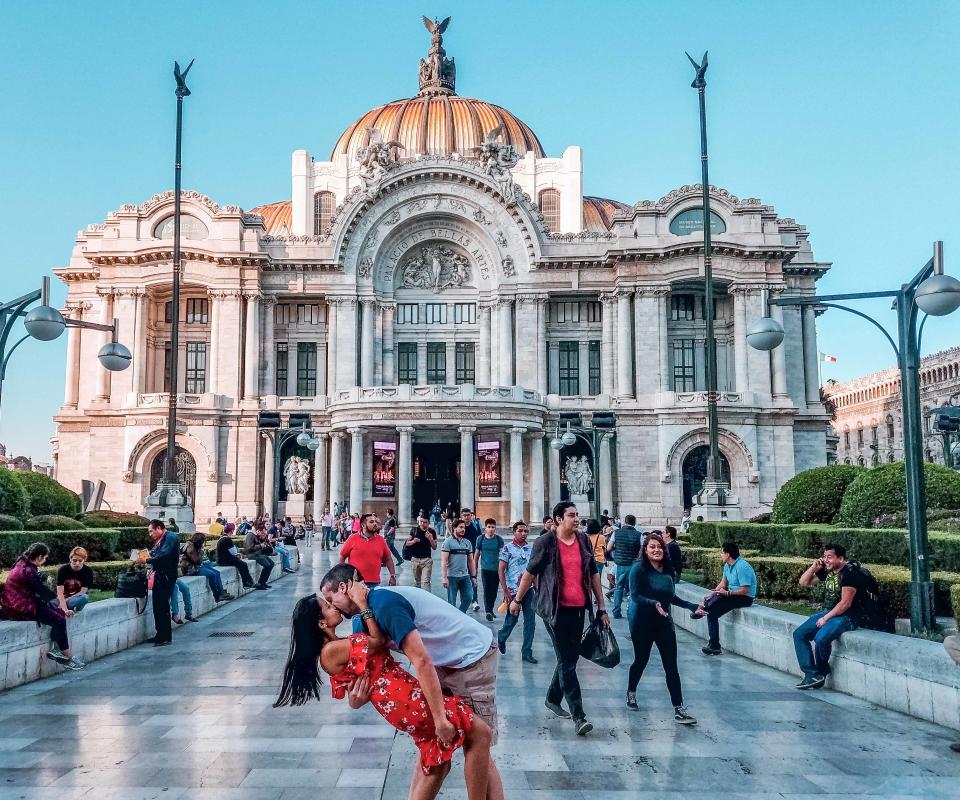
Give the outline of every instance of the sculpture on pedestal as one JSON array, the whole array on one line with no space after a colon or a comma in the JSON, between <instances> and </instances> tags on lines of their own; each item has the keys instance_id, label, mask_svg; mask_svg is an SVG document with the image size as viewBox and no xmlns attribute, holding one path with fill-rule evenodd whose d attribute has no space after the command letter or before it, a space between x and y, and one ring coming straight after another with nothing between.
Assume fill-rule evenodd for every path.
<instances>
[{"instance_id":1,"label":"sculpture on pedestal","mask_svg":"<svg viewBox=\"0 0 960 800\"><path fill-rule=\"evenodd\" d=\"M309 489L310 483L310 475L311 469L309 461L298 456L291 456L284 465L283 472L287 493L293 495L305 495Z\"/></svg>"},{"instance_id":2,"label":"sculpture on pedestal","mask_svg":"<svg viewBox=\"0 0 960 800\"><path fill-rule=\"evenodd\" d=\"M592 470L586 456L572 456L567 459L564 469L568 488L571 495L580 496L586 496L593 489L594 483Z\"/></svg>"}]
</instances>

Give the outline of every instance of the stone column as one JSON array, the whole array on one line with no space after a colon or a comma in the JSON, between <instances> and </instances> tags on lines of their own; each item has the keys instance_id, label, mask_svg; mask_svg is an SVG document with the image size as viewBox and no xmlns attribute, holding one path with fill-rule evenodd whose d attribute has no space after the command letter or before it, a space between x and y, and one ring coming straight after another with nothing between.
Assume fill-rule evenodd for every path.
<instances>
[{"instance_id":1,"label":"stone column","mask_svg":"<svg viewBox=\"0 0 960 800\"><path fill-rule=\"evenodd\" d=\"M522 345L516 349L515 366L515 384L527 389L537 389L538 367L537 359L539 352L539 343L538 339L539 331L536 314L536 299L530 296L520 295L516 301L516 339Z\"/></svg>"},{"instance_id":2,"label":"stone column","mask_svg":"<svg viewBox=\"0 0 960 800\"><path fill-rule=\"evenodd\" d=\"M537 326L537 391L544 396L548 393L547 331L547 324L548 314L547 297L539 296L536 300Z\"/></svg>"},{"instance_id":3,"label":"stone column","mask_svg":"<svg viewBox=\"0 0 960 800\"><path fill-rule=\"evenodd\" d=\"M604 432L600 437L599 460L599 485L597 495L600 510L607 509L615 515L613 500L613 475L611 451L610 445L614 432Z\"/></svg>"},{"instance_id":4,"label":"stone column","mask_svg":"<svg viewBox=\"0 0 960 800\"><path fill-rule=\"evenodd\" d=\"M382 383L386 386L392 386L397 383L395 361L395 336L394 325L396 304L386 302L383 306L383 327L382 360L383 365L382 374Z\"/></svg>"},{"instance_id":5,"label":"stone column","mask_svg":"<svg viewBox=\"0 0 960 800\"><path fill-rule=\"evenodd\" d=\"M538 431L531 434L530 445L530 455L531 491L530 509L528 522L531 526L539 523L544 515L544 498L545 494L544 479L544 455L543 451L544 443L544 435L542 431Z\"/></svg>"},{"instance_id":6,"label":"stone column","mask_svg":"<svg viewBox=\"0 0 960 800\"><path fill-rule=\"evenodd\" d=\"M427 382L427 370L426 347L426 343L421 341L422 342L417 342L417 385L425 385Z\"/></svg>"},{"instance_id":7,"label":"stone column","mask_svg":"<svg viewBox=\"0 0 960 800\"><path fill-rule=\"evenodd\" d=\"M735 369L735 385L737 393L747 391L749 387L748 368L748 346L746 338L747 316L745 288L737 287L731 290L734 300Z\"/></svg>"},{"instance_id":8,"label":"stone column","mask_svg":"<svg viewBox=\"0 0 960 800\"><path fill-rule=\"evenodd\" d=\"M210 336L207 357L207 375L206 388L208 393L219 394L220 384L219 380L220 366L220 338L221 318L225 293L218 291L208 291L210 328ZM182 367L185 359L180 359ZM180 385L181 392L184 386Z\"/></svg>"},{"instance_id":9,"label":"stone column","mask_svg":"<svg viewBox=\"0 0 960 800\"><path fill-rule=\"evenodd\" d=\"M549 505L551 510L561 500L561 486L560 479L561 475L560 462L560 452L551 446L548 450L549 489ZM531 524L541 524L542 516L541 519L530 519Z\"/></svg>"},{"instance_id":10,"label":"stone column","mask_svg":"<svg viewBox=\"0 0 960 800\"><path fill-rule=\"evenodd\" d=\"M487 387L491 386L491 307L485 303L478 306L479 338L477 358L477 385Z\"/></svg>"},{"instance_id":11,"label":"stone column","mask_svg":"<svg viewBox=\"0 0 960 800\"><path fill-rule=\"evenodd\" d=\"M327 392L329 396L333 396L337 389L337 370L338 354L337 339L338 303L335 298L329 298L327 305L327 330L326 334L327 354Z\"/></svg>"},{"instance_id":12,"label":"stone column","mask_svg":"<svg viewBox=\"0 0 960 800\"><path fill-rule=\"evenodd\" d=\"M275 497L274 492L275 471L274 456L274 445L272 437L268 435L263 435L264 449L263 488L262 494L263 500L263 511L270 514L273 519L274 508L273 510Z\"/></svg>"},{"instance_id":13,"label":"stone column","mask_svg":"<svg viewBox=\"0 0 960 800\"><path fill-rule=\"evenodd\" d=\"M673 385L670 366L671 360L668 332L668 303L669 289L661 289L657 295L657 312L659 343L658 349L659 355L660 391L665 392L672 391Z\"/></svg>"},{"instance_id":14,"label":"stone column","mask_svg":"<svg viewBox=\"0 0 960 800\"><path fill-rule=\"evenodd\" d=\"M581 340L578 344L578 393L582 396L589 396L589 340ZM557 364L559 364L559 357L557 357Z\"/></svg>"},{"instance_id":15,"label":"stone column","mask_svg":"<svg viewBox=\"0 0 960 800\"><path fill-rule=\"evenodd\" d=\"M817 348L817 340L815 322L815 311L813 305L803 305L801 322L802 326L803 357L805 381L806 399L808 406L819 404L819 356ZM782 350L784 345L781 345L777 350Z\"/></svg>"},{"instance_id":16,"label":"stone column","mask_svg":"<svg viewBox=\"0 0 960 800\"><path fill-rule=\"evenodd\" d=\"M351 513L358 512L362 513L363 497L363 428L351 428L347 430L351 436L350 480L349 485L349 504Z\"/></svg>"},{"instance_id":17,"label":"stone column","mask_svg":"<svg viewBox=\"0 0 960 800\"><path fill-rule=\"evenodd\" d=\"M337 377L336 388L340 390L351 388L357 385L357 304L354 298L343 298L338 302L337 319L337 354L336 365Z\"/></svg>"},{"instance_id":18,"label":"stone column","mask_svg":"<svg viewBox=\"0 0 960 800\"><path fill-rule=\"evenodd\" d=\"M617 293L617 327L616 331L617 353L617 397L623 399L630 399L634 398L633 377L633 353L631 309L631 302L632 290L620 289Z\"/></svg>"},{"instance_id":19,"label":"stone column","mask_svg":"<svg viewBox=\"0 0 960 800\"><path fill-rule=\"evenodd\" d=\"M523 436L526 431L526 427L514 427L509 429L510 437L510 518L512 522L523 518L523 503L524 495L523 472Z\"/></svg>"},{"instance_id":20,"label":"stone column","mask_svg":"<svg viewBox=\"0 0 960 800\"><path fill-rule=\"evenodd\" d=\"M407 525L412 524L411 512L412 494L412 435L414 431L414 427L397 427L399 438L397 474L397 498L398 520L401 525Z\"/></svg>"},{"instance_id":21,"label":"stone column","mask_svg":"<svg viewBox=\"0 0 960 800\"><path fill-rule=\"evenodd\" d=\"M771 350L772 370L772 392L774 397L786 398L789 396L786 378L785 347L785 343ZM783 310L781 306L771 306L772 318L784 327Z\"/></svg>"},{"instance_id":22,"label":"stone column","mask_svg":"<svg viewBox=\"0 0 960 800\"><path fill-rule=\"evenodd\" d=\"M375 342L374 307L375 300L371 297L360 298L362 320L361 329L361 386L368 387L374 385L374 346Z\"/></svg>"},{"instance_id":23,"label":"stone column","mask_svg":"<svg viewBox=\"0 0 960 800\"><path fill-rule=\"evenodd\" d=\"M472 426L462 426L458 428L460 435L460 498L461 508L469 508L476 511L476 501L475 452L474 435L477 429Z\"/></svg>"},{"instance_id":24,"label":"stone column","mask_svg":"<svg viewBox=\"0 0 960 800\"><path fill-rule=\"evenodd\" d=\"M501 298L498 310L499 337L498 384L504 386L514 386L513 368L514 364L513 329L513 298Z\"/></svg>"},{"instance_id":25,"label":"stone column","mask_svg":"<svg viewBox=\"0 0 960 800\"><path fill-rule=\"evenodd\" d=\"M315 520L319 525L319 517L327 501L328 491L327 468L327 449L328 435L324 433L317 433L316 437L320 444L314 454L313 495L313 515Z\"/></svg>"},{"instance_id":26,"label":"stone column","mask_svg":"<svg viewBox=\"0 0 960 800\"><path fill-rule=\"evenodd\" d=\"M70 326L67 330L67 343L66 368L64 402L65 406L74 408L78 407L79 391L79 376L80 344L81 329ZM82 313L81 306L68 304L65 311L65 317L76 320L80 320ZM135 358L134 368L138 362Z\"/></svg>"},{"instance_id":27,"label":"stone column","mask_svg":"<svg viewBox=\"0 0 960 800\"><path fill-rule=\"evenodd\" d=\"M97 367L97 392L96 399L103 402L108 401L110 396L110 371L98 363ZM98 289L97 293L101 298L99 318L99 323L103 325L110 325L112 321L112 291L107 289ZM107 330L100 334L100 343L101 347L111 341L111 335Z\"/></svg>"},{"instance_id":28,"label":"stone column","mask_svg":"<svg viewBox=\"0 0 960 800\"><path fill-rule=\"evenodd\" d=\"M246 311L243 396L247 400L257 398L259 393L258 376L258 371L260 356L260 341L259 337L260 323L260 297L258 293L246 294Z\"/></svg>"},{"instance_id":29,"label":"stone column","mask_svg":"<svg viewBox=\"0 0 960 800\"><path fill-rule=\"evenodd\" d=\"M342 480L343 476L343 441L346 435L338 430L330 433L331 441L330 450L329 487L329 499L328 506L331 510L335 504L343 500Z\"/></svg>"},{"instance_id":30,"label":"stone column","mask_svg":"<svg viewBox=\"0 0 960 800\"><path fill-rule=\"evenodd\" d=\"M147 311L148 305L145 299L145 292L141 289L133 290L135 316L133 332L133 341L130 348L133 354L132 371L132 391L134 395L134 403L136 403L136 396L145 391L145 383L147 371L147 361L146 357L147 347Z\"/></svg>"},{"instance_id":31,"label":"stone column","mask_svg":"<svg viewBox=\"0 0 960 800\"><path fill-rule=\"evenodd\" d=\"M601 393L608 394L614 392L615 382L615 367L616 359L614 337L614 305L616 298L612 295L608 294L599 296L602 307L601 371Z\"/></svg>"},{"instance_id":32,"label":"stone column","mask_svg":"<svg viewBox=\"0 0 960 800\"><path fill-rule=\"evenodd\" d=\"M276 299L272 297L262 297L260 304L262 308L262 355L259 360L263 363L262 394L266 396L276 394L275 375L275 368L276 350L274 332L274 310Z\"/></svg>"}]
</instances>

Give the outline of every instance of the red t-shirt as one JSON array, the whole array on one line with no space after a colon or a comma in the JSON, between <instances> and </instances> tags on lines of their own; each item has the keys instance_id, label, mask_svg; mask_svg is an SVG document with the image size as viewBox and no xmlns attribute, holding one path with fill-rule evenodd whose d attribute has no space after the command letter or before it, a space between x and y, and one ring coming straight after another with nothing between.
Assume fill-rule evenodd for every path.
<instances>
[{"instance_id":1,"label":"red t-shirt","mask_svg":"<svg viewBox=\"0 0 960 800\"><path fill-rule=\"evenodd\" d=\"M352 534L341 547L341 555L360 572L362 579L368 583L381 581L381 567L387 564L391 556L386 542L382 536L376 535L368 539L359 534Z\"/></svg>"},{"instance_id":2,"label":"red t-shirt","mask_svg":"<svg viewBox=\"0 0 960 800\"><path fill-rule=\"evenodd\" d=\"M586 607L586 597L583 586L582 577L582 560L579 541L576 537L571 544L566 544L557 537L560 559L560 582L559 603L560 607L581 608Z\"/></svg>"}]
</instances>

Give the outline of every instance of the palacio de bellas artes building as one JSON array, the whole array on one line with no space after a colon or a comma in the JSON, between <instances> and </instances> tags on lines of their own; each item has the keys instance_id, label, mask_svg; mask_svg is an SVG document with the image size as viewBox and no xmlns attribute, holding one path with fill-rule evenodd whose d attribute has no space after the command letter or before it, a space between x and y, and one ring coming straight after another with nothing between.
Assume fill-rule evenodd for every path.
<instances>
[{"instance_id":1,"label":"palacio de bellas artes building","mask_svg":"<svg viewBox=\"0 0 960 800\"><path fill-rule=\"evenodd\" d=\"M483 518L539 520L552 503L571 497L586 515L609 511L661 524L695 501L706 473L707 442L704 350L702 187L683 185L658 200L629 203L583 195L582 149L573 145L550 157L529 125L499 105L458 95L457 64L444 50L445 23L430 23L430 49L420 63L417 95L374 107L343 132L326 159L299 149L292 154L291 198L245 210L188 190L183 193L183 285L180 309L171 308L173 192L126 204L80 232L68 266L54 270L67 287L66 314L91 321L120 320L119 339L133 351L132 368L113 374L94 364L102 334L69 328L65 396L54 441L57 479L77 491L83 479L104 480L106 500L113 509L138 510L161 477L165 443L172 313L181 323L177 460L179 478L202 526L212 515L315 514L339 500L355 510L398 509L402 523L438 502L472 508ZM780 486L798 471L824 464L829 419L819 399L815 314L809 307L774 309L786 329L785 345L769 353L747 347L746 326L763 313L763 292L811 294L830 264L815 261L806 228L761 202L711 187L719 374L719 445L731 491L724 514L743 519L769 509ZM284 430L307 428L320 445L312 452Z\"/></svg>"}]
</instances>

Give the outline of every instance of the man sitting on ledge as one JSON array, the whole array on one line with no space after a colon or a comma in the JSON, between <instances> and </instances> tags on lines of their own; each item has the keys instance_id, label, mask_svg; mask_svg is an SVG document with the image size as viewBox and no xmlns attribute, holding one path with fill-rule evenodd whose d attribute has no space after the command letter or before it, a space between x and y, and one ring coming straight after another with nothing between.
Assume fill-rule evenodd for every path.
<instances>
[{"instance_id":1,"label":"man sitting on ledge","mask_svg":"<svg viewBox=\"0 0 960 800\"><path fill-rule=\"evenodd\" d=\"M798 580L801 586L807 587L824 582L824 610L811 616L794 631L793 636L798 663L803 672L803 678L796 687L800 689L822 688L830 671L829 660L833 642L843 634L858 628L866 599L868 574L857 565L848 563L843 545L826 544L822 557L814 561Z\"/></svg>"}]
</instances>

